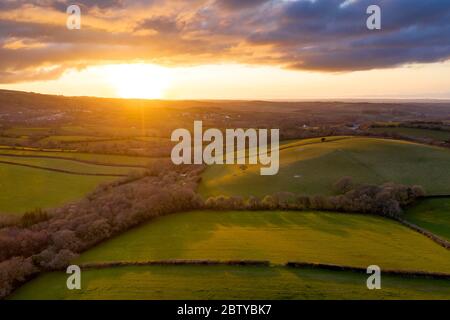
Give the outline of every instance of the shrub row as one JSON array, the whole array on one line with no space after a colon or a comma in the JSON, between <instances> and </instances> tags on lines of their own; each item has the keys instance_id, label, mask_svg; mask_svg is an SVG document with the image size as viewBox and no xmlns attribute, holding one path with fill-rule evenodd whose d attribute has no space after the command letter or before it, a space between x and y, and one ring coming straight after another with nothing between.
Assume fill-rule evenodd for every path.
<instances>
[{"instance_id":1,"label":"shrub row","mask_svg":"<svg viewBox=\"0 0 450 320\"><path fill-rule=\"evenodd\" d=\"M391 183L386 183L380 186L372 185L357 185L353 183L351 178L345 177L337 182L335 186L339 194L335 196L323 196L319 195L309 196L300 195L287 192L281 192L261 198L253 196L245 199L241 197L231 196L220 196L208 198L203 204L204 209L225 210L320 210L357 213L381 215L392 218L400 218L402 211L402 207L406 207L415 201L416 199L425 195L424 189L420 186L409 186Z\"/></svg>"}]
</instances>

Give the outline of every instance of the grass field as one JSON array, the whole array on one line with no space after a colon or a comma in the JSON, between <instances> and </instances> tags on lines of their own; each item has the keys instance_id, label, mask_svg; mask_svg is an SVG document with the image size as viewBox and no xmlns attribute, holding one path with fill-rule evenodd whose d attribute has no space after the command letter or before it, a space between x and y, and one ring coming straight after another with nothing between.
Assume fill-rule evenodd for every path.
<instances>
[{"instance_id":1,"label":"grass field","mask_svg":"<svg viewBox=\"0 0 450 320\"><path fill-rule=\"evenodd\" d=\"M450 272L450 252L439 246L427 238L395 222L380 217L344 214L309 212L225 212L198 211L162 217L101 244L83 254L77 259L76 263L115 261L137 261L179 259L242 260L266 260L278 264L283 264L289 261L299 261L364 267L375 264L385 269L418 270L441 272Z\"/></svg>"},{"instance_id":2,"label":"grass field","mask_svg":"<svg viewBox=\"0 0 450 320\"><path fill-rule=\"evenodd\" d=\"M382 279L382 290L367 290L366 285L367 275L349 272L306 269L294 269L283 267L219 266L150 266L148 267L125 267L82 271L82 290L68 291L66 285L67 274L61 272L44 274L17 290L9 299L177 299L283 299L362 299L432 299L450 299L450 287L447 280L427 280L396 277L384 275Z\"/></svg>"},{"instance_id":3,"label":"grass field","mask_svg":"<svg viewBox=\"0 0 450 320\"><path fill-rule=\"evenodd\" d=\"M131 156L102 154L86 153L73 152L55 151L24 150L18 149L14 149L6 147L0 147L0 154L5 155L13 155L34 156L57 157L61 157L70 159L83 161L87 161L104 164L115 165L140 166L144 166L156 160L152 158Z\"/></svg>"},{"instance_id":4,"label":"grass field","mask_svg":"<svg viewBox=\"0 0 450 320\"><path fill-rule=\"evenodd\" d=\"M47 208L59 206L71 201L82 198L85 194L95 189L98 184L105 182L111 181L115 178L109 177L87 176L74 175L12 165L0 164L0 204L0 212L4 212L14 214L23 214L25 211L37 208Z\"/></svg>"},{"instance_id":5,"label":"grass field","mask_svg":"<svg viewBox=\"0 0 450 320\"><path fill-rule=\"evenodd\" d=\"M0 155L0 161L12 162L18 164L35 166L60 170L64 170L72 172L80 173L93 174L120 174L125 175L133 171L140 171L145 170L131 167L124 167L106 166L90 164L69 160L46 158L20 157L8 156L4 156Z\"/></svg>"},{"instance_id":6,"label":"grass field","mask_svg":"<svg viewBox=\"0 0 450 320\"><path fill-rule=\"evenodd\" d=\"M229 165L225 166L217 165L208 167L205 172L199 190L203 196L232 195L240 195L245 196L256 195L261 196L281 191L289 191L304 194L333 194L332 184L344 176L352 176L356 182L378 184L390 181L411 185L416 184L422 185L429 194L443 194L450 193L450 150L408 142L380 139L349 137L333 137L322 143L317 139L300 140L283 145L280 152L280 172L274 176L261 176L258 165L248 166L245 170L238 165Z\"/></svg>"},{"instance_id":7,"label":"grass field","mask_svg":"<svg viewBox=\"0 0 450 320\"><path fill-rule=\"evenodd\" d=\"M375 128L370 128L369 132L378 133L394 133L417 138L428 138L436 140L445 141L450 139L450 131L445 131L426 129L415 128L393 127L377 127Z\"/></svg>"},{"instance_id":8,"label":"grass field","mask_svg":"<svg viewBox=\"0 0 450 320\"><path fill-rule=\"evenodd\" d=\"M38 208L52 208L80 199L93 190L101 183L109 182L118 177L92 176L76 175L46 170L51 169L62 170L80 174L125 175L131 172L142 171L141 167L158 160L142 157L71 152L45 151L34 149L17 149L5 147L0 147L0 161L11 162L15 164L0 163L0 212L11 214L22 214L26 211ZM33 166L41 168L32 168L23 166Z\"/></svg>"},{"instance_id":9,"label":"grass field","mask_svg":"<svg viewBox=\"0 0 450 320\"><path fill-rule=\"evenodd\" d=\"M0 149L0 161L12 162L16 164L0 163L0 212L11 214L22 214L26 211L38 208L53 208L82 198L88 193L94 190L99 184L111 181L119 177L97 176L90 176L82 174L125 175L131 172L140 171L145 169L131 167L98 165L80 162L78 161L88 161L124 165L143 165L149 159L138 157L116 156L63 152L46 152ZM21 165L35 166L50 169L63 170L81 174L77 175L35 168L25 167ZM53 158L47 158L52 156L73 159L69 160ZM21 155L20 158L13 155ZM46 156L41 158L35 156Z\"/></svg>"},{"instance_id":10,"label":"grass field","mask_svg":"<svg viewBox=\"0 0 450 320\"><path fill-rule=\"evenodd\" d=\"M450 241L450 198L444 198L442 199L427 199L418 204L407 211L405 216L407 220L423 228L428 230L441 237Z\"/></svg>"}]
</instances>

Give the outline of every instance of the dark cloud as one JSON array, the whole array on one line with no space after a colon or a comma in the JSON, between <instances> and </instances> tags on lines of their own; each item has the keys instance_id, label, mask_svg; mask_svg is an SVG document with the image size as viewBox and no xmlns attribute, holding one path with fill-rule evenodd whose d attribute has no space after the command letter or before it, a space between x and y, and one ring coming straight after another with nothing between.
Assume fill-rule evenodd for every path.
<instances>
[{"instance_id":1,"label":"dark cloud","mask_svg":"<svg viewBox=\"0 0 450 320\"><path fill-rule=\"evenodd\" d=\"M49 77L60 73L63 68L113 61L145 60L158 63L171 64L217 63L226 61L265 64L275 64L290 68L336 72L383 68L412 63L426 63L444 61L450 58L450 0L358 0L354 1L334 0L300 0L296 1L266 0L165 0L79 0L74 2L66 0L41 0L23 1L0 1L0 9L5 12L31 5L63 12L68 4L77 3L88 9L81 13L104 22L96 25L84 25L80 31L70 31L65 28L65 20L58 23L6 19L0 20L0 83L24 79ZM382 30L371 31L366 28L367 6L378 3L382 10ZM23 46L12 47L13 41L22 41ZM61 67L55 69L41 68L53 64ZM142 31L151 30L156 32L146 33Z\"/></svg>"},{"instance_id":2,"label":"dark cloud","mask_svg":"<svg viewBox=\"0 0 450 320\"><path fill-rule=\"evenodd\" d=\"M359 0L342 7L343 0L324 0L306 1L289 2L278 14L271 18L275 27L269 30L263 30L250 34L248 39L251 43L273 45L280 51L286 51L279 60L293 68L331 71L348 71L390 67L402 64L419 62L424 63L445 60L450 57L450 1L434 0L423 1L419 0L403 0L389 1ZM371 31L366 28L366 8L373 4L380 5L382 12L382 30Z\"/></svg>"}]
</instances>

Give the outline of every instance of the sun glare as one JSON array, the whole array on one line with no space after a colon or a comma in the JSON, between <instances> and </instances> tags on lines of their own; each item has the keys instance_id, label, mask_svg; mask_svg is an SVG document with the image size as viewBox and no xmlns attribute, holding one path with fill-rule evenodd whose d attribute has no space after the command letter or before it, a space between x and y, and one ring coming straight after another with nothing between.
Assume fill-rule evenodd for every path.
<instances>
[{"instance_id":1,"label":"sun glare","mask_svg":"<svg viewBox=\"0 0 450 320\"><path fill-rule=\"evenodd\" d=\"M164 98L165 93L169 86L171 81L170 73L168 69L154 65L142 64L122 64L120 65L112 65L105 67L105 69L107 79L115 89L117 95L122 98L156 99Z\"/></svg>"}]
</instances>

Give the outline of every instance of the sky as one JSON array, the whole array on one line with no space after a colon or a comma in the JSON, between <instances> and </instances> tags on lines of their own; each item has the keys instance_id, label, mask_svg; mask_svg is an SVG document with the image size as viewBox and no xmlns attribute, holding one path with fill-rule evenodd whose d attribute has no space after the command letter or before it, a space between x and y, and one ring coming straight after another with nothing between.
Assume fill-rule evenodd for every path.
<instances>
[{"instance_id":1,"label":"sky","mask_svg":"<svg viewBox=\"0 0 450 320\"><path fill-rule=\"evenodd\" d=\"M0 88L56 94L133 98L184 99L270 99L400 98L427 98L450 99L450 1L445 0L136 0L1 0L0 5ZM66 26L68 15L65 10L72 4L77 4L81 9L81 30L69 30ZM381 8L381 30L369 30L366 25L368 7L374 3Z\"/></svg>"}]
</instances>

